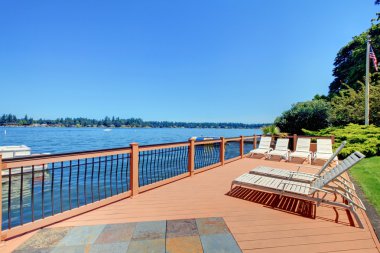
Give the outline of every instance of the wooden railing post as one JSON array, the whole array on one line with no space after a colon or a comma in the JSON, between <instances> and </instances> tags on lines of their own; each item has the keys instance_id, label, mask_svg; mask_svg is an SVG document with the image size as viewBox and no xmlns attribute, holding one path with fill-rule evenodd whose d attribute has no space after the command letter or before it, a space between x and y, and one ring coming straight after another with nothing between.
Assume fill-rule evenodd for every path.
<instances>
[{"instance_id":1,"label":"wooden railing post","mask_svg":"<svg viewBox=\"0 0 380 253\"><path fill-rule=\"evenodd\" d=\"M0 245L3 240L2 235L1 236L2 232L2 156L0 153Z\"/></svg>"},{"instance_id":2,"label":"wooden railing post","mask_svg":"<svg viewBox=\"0 0 380 253\"><path fill-rule=\"evenodd\" d=\"M295 135L294 133L293 138L293 151L297 150L296 149L297 139L298 138L296 133Z\"/></svg>"},{"instance_id":3,"label":"wooden railing post","mask_svg":"<svg viewBox=\"0 0 380 253\"><path fill-rule=\"evenodd\" d=\"M331 135L331 141L333 145L335 142L335 136L333 135Z\"/></svg>"},{"instance_id":4,"label":"wooden railing post","mask_svg":"<svg viewBox=\"0 0 380 253\"><path fill-rule=\"evenodd\" d=\"M244 136L240 136L240 157L243 158L244 156Z\"/></svg>"},{"instance_id":5,"label":"wooden railing post","mask_svg":"<svg viewBox=\"0 0 380 253\"><path fill-rule=\"evenodd\" d=\"M138 194L139 188L139 150L138 143L131 143L130 146L131 146L130 163L130 183L131 195L134 196Z\"/></svg>"},{"instance_id":6,"label":"wooden railing post","mask_svg":"<svg viewBox=\"0 0 380 253\"><path fill-rule=\"evenodd\" d=\"M257 135L255 134L253 138L253 149L256 149L257 145Z\"/></svg>"},{"instance_id":7,"label":"wooden railing post","mask_svg":"<svg viewBox=\"0 0 380 253\"><path fill-rule=\"evenodd\" d=\"M220 161L222 166L224 165L225 161L225 138L223 137L219 138L221 139L220 148Z\"/></svg>"},{"instance_id":8,"label":"wooden railing post","mask_svg":"<svg viewBox=\"0 0 380 253\"><path fill-rule=\"evenodd\" d=\"M195 166L194 161L195 163L195 140L193 139L189 139L189 144L190 142L188 156L188 169L190 176L193 176L194 174L194 170Z\"/></svg>"}]
</instances>

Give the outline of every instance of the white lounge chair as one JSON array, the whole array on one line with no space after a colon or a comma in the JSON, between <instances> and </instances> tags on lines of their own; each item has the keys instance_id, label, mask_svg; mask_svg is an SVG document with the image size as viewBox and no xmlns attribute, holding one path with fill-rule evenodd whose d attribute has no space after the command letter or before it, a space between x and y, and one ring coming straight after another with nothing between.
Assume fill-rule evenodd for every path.
<instances>
[{"instance_id":1,"label":"white lounge chair","mask_svg":"<svg viewBox=\"0 0 380 253\"><path fill-rule=\"evenodd\" d=\"M329 159L329 158L333 152L332 149L332 143L331 139L317 139L317 150L314 154L314 160L320 159L321 160L325 160Z\"/></svg>"},{"instance_id":2,"label":"white lounge chair","mask_svg":"<svg viewBox=\"0 0 380 253\"><path fill-rule=\"evenodd\" d=\"M331 170L327 172L322 176L309 183L295 181L291 178L287 179L282 179L278 178L246 173L233 180L231 184L231 190L234 185L237 185L280 195L280 197L285 196L314 202L318 205L322 203L336 207L344 208L350 211L355 217L360 227L363 228L363 225L356 211L358 207L364 210L366 209L360 199L355 195L353 187L347 184L347 181L341 180L341 175L365 157L364 155L359 152L354 152ZM344 200L343 202L337 202L336 199L336 195L340 195ZM328 198L326 197L332 194L335 198Z\"/></svg>"},{"instance_id":3,"label":"white lounge chair","mask_svg":"<svg viewBox=\"0 0 380 253\"><path fill-rule=\"evenodd\" d=\"M262 136L260 140L259 147L255 149L250 151L249 154L251 156L253 156L255 154L260 154L265 155L270 151L273 149L269 147L271 143L272 137L270 137Z\"/></svg>"},{"instance_id":4,"label":"white lounge chair","mask_svg":"<svg viewBox=\"0 0 380 253\"><path fill-rule=\"evenodd\" d=\"M287 138L278 138L276 142L276 144L275 149L268 152L267 154L267 158L270 159L272 155L284 157L286 161L287 160L289 159L289 154L290 150L288 149L289 139Z\"/></svg>"},{"instance_id":5,"label":"white lounge chair","mask_svg":"<svg viewBox=\"0 0 380 253\"><path fill-rule=\"evenodd\" d=\"M309 163L311 163L312 153L310 150L310 146L311 140L310 138L298 138L295 151L290 153L289 158L290 161L294 157L307 159Z\"/></svg>"},{"instance_id":6,"label":"white lounge chair","mask_svg":"<svg viewBox=\"0 0 380 253\"><path fill-rule=\"evenodd\" d=\"M301 172L299 171L302 167L306 167L315 169L315 167L309 166L299 166L297 171L293 171L282 169L264 166L260 166L253 169L248 173L280 178L285 179L293 178L291 179L295 181L306 182L310 182L319 177L323 175L323 174L330 165L335 159L340 152L344 147L347 141L343 141L342 143L336 150L329 158L325 163L318 171L318 172L314 174Z\"/></svg>"}]
</instances>

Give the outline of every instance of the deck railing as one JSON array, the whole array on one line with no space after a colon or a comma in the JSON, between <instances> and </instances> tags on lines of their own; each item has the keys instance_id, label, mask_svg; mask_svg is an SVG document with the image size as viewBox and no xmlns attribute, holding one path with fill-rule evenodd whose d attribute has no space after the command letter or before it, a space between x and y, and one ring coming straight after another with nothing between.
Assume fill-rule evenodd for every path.
<instances>
[{"instance_id":1,"label":"deck railing","mask_svg":"<svg viewBox=\"0 0 380 253\"><path fill-rule=\"evenodd\" d=\"M0 154L0 182L0 222L0 239L4 240L48 225L100 207L183 178L217 167L244 157L251 149L256 148L260 138L259 134L253 136L242 136L235 138L221 138L217 140L198 141L190 140L186 142L140 146L136 143L131 143L129 147L103 150L50 155L43 155L9 159L2 160ZM297 139L297 135L288 137L293 139L293 147Z\"/></svg>"}]
</instances>

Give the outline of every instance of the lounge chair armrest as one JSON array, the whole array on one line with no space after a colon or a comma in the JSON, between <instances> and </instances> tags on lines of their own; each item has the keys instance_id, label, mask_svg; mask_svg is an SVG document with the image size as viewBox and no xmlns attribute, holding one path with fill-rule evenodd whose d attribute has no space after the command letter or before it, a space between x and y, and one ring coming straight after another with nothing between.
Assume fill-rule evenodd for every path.
<instances>
[{"instance_id":1,"label":"lounge chair armrest","mask_svg":"<svg viewBox=\"0 0 380 253\"><path fill-rule=\"evenodd\" d=\"M318 178L320 177L309 173L307 173L296 171L291 171L290 174L292 175L301 174L306 175L310 177L317 178Z\"/></svg>"},{"instance_id":2,"label":"lounge chair armrest","mask_svg":"<svg viewBox=\"0 0 380 253\"><path fill-rule=\"evenodd\" d=\"M332 192L328 191L318 188L310 186L308 187L311 189L313 189L317 191L323 192L327 194L335 194Z\"/></svg>"}]
</instances>

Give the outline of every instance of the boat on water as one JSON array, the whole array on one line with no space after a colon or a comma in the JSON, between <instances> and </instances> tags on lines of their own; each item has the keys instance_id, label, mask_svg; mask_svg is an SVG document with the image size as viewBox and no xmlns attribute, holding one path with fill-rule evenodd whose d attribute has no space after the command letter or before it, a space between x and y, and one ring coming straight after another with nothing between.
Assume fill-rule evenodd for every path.
<instances>
[{"instance_id":1,"label":"boat on water","mask_svg":"<svg viewBox=\"0 0 380 253\"><path fill-rule=\"evenodd\" d=\"M31 148L27 146L23 145L19 145L21 146L0 146L0 154L1 154L3 159L4 159L27 156L31 155Z\"/></svg>"},{"instance_id":2,"label":"boat on water","mask_svg":"<svg viewBox=\"0 0 380 253\"><path fill-rule=\"evenodd\" d=\"M0 146L0 154L2 155L2 159L6 159L17 158L32 156L39 155L41 154L32 154L31 148L25 145L20 145L18 146ZM37 165L39 166L34 166L34 171L40 171L47 167L47 165ZM11 175L16 175L21 173L21 168L13 168L11 173L13 174ZM29 166L27 167L23 167L22 170L25 173L32 172L33 167ZM2 170L1 172L3 177L3 181L8 175L9 177L9 170ZM42 153L45 154L50 154L48 153Z\"/></svg>"},{"instance_id":3,"label":"boat on water","mask_svg":"<svg viewBox=\"0 0 380 253\"><path fill-rule=\"evenodd\" d=\"M193 140L198 141L215 140L220 140L220 137L192 137L189 139Z\"/></svg>"}]
</instances>

